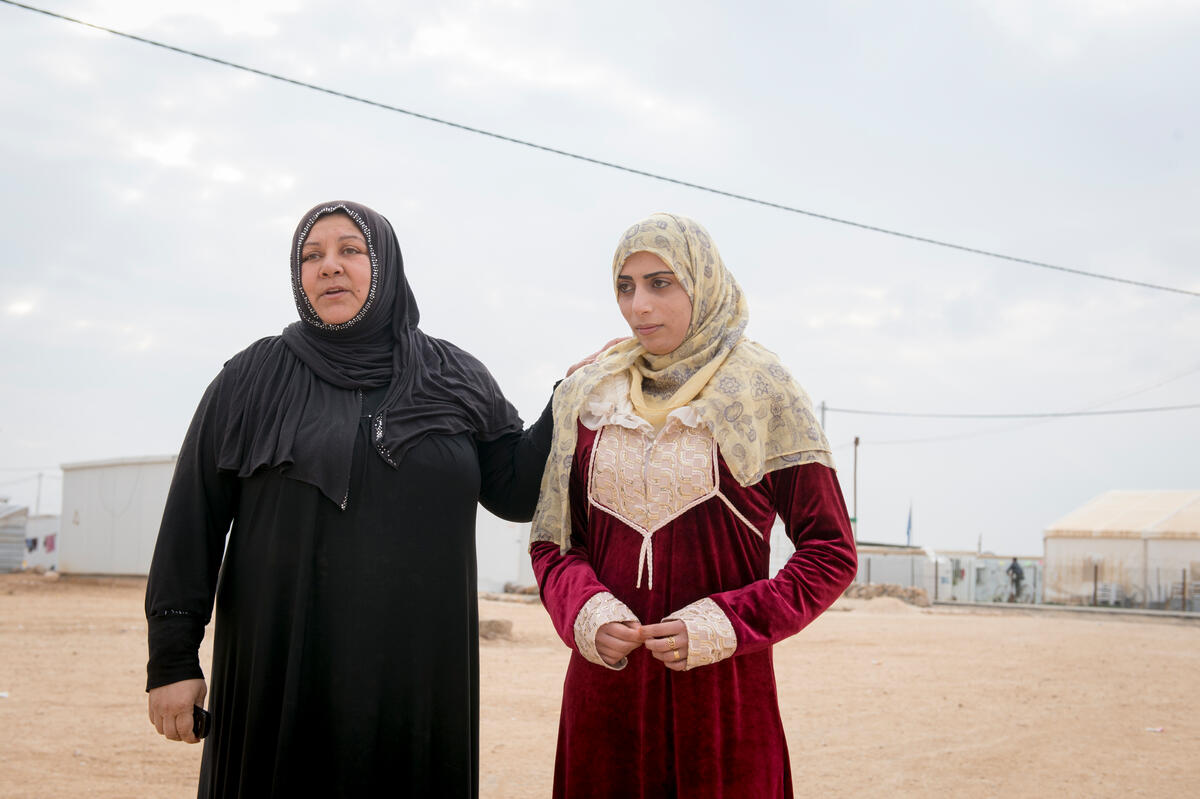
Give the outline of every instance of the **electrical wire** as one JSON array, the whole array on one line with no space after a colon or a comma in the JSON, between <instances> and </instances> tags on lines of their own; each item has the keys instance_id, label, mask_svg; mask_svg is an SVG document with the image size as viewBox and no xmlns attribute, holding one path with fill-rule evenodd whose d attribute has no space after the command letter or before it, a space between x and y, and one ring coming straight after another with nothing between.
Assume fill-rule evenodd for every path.
<instances>
[{"instance_id":1,"label":"electrical wire","mask_svg":"<svg viewBox=\"0 0 1200 799\"><path fill-rule=\"evenodd\" d=\"M969 439L992 434L1010 432L1048 423L1055 420L1059 416L1038 414L1028 417L1014 417L1029 419L1021 423L1001 425L978 430L907 439L869 440L872 446L936 443ZM1083 413L1099 407L1153 390L1180 379L1200 372L1200 363L1183 371L1132 390L1090 403L1071 415L1087 415ZM1114 413L1137 412L1142 409L1125 409ZM979 418L974 416L953 415L948 418ZM1015 418L1008 416L1002 416L996 418ZM1189 406L1176 406L1183 409ZM827 405L824 410L831 410Z\"/></svg>"},{"instance_id":2,"label":"electrical wire","mask_svg":"<svg viewBox=\"0 0 1200 799\"><path fill-rule=\"evenodd\" d=\"M1119 394L1105 400L1100 400L1081 409L1082 410L1088 410L1147 392L1196 373L1200 371L1200 363L1182 372L1143 387Z\"/></svg>"},{"instance_id":3,"label":"electrical wire","mask_svg":"<svg viewBox=\"0 0 1200 799\"><path fill-rule=\"evenodd\" d=\"M56 477L61 480L61 477L54 475L49 475L33 474L28 476L4 481L0 481L0 486L14 485L15 484L29 482L36 480L40 477Z\"/></svg>"},{"instance_id":4,"label":"electrical wire","mask_svg":"<svg viewBox=\"0 0 1200 799\"><path fill-rule=\"evenodd\" d=\"M1129 414L1160 412L1193 409L1200 408L1200 403L1144 408L1058 412L1014 413L931 413L887 411L841 408L823 406L823 411L861 415L914 418L955 419L1024 419L1080 417Z\"/></svg>"},{"instance_id":5,"label":"electrical wire","mask_svg":"<svg viewBox=\"0 0 1200 799\"><path fill-rule=\"evenodd\" d=\"M1053 264L903 232L786 205L651 172L509 136L354 95L128 33L11 0L0 0L1 3L83 26L162 49L318 92L460 130L599 166L733 199L867 231L990 258L1042 268L1094 279L1103 280L1155 290L1200 297L1200 291L1162 285Z\"/></svg>"}]
</instances>

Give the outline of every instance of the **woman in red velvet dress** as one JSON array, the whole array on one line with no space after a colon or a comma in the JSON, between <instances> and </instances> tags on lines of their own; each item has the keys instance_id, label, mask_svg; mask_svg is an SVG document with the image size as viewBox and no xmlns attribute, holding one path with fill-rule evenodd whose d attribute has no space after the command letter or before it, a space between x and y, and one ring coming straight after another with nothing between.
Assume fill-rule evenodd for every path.
<instances>
[{"instance_id":1,"label":"woman in red velvet dress","mask_svg":"<svg viewBox=\"0 0 1200 799\"><path fill-rule=\"evenodd\" d=\"M743 336L749 315L744 296L702 226L684 217L657 213L627 230L612 261L618 305L634 335L561 383L554 398L555 435L531 536L531 553L544 604L572 655L565 680L553 796L634 798L791 797L792 779L776 694L771 646L805 627L834 601L854 577L857 565L853 536L825 438L805 394L773 354ZM770 532L779 517L797 550L777 576L768 573Z\"/></svg>"}]
</instances>

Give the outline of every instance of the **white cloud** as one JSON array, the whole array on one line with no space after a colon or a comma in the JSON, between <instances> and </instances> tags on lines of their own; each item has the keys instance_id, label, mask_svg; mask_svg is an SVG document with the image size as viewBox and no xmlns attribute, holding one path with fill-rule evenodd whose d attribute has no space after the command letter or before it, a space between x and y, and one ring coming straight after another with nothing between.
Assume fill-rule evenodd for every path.
<instances>
[{"instance_id":1,"label":"white cloud","mask_svg":"<svg viewBox=\"0 0 1200 799\"><path fill-rule=\"evenodd\" d=\"M119 186L113 190L119 202L130 205L137 204L143 201L145 197L145 192L141 189L129 186Z\"/></svg>"},{"instance_id":2,"label":"white cloud","mask_svg":"<svg viewBox=\"0 0 1200 799\"><path fill-rule=\"evenodd\" d=\"M613 66L617 61L604 62L588 61L584 53L547 43L540 39L524 39L508 36L496 36L485 20L446 15L441 19L419 26L411 38L410 55L415 59L451 65L452 82L460 87L483 88L502 85L510 89L518 88L549 90L577 100L582 96L594 97L597 103L624 111L653 112L658 118L671 120L678 127L698 125L709 119L709 113L696 106L676 102L647 88L647 82L629 77Z\"/></svg>"},{"instance_id":3,"label":"white cloud","mask_svg":"<svg viewBox=\"0 0 1200 799\"><path fill-rule=\"evenodd\" d=\"M179 131L158 139L142 138L134 140L131 145L133 154L137 157L149 160L166 167L178 168L193 166L192 151L197 141L196 133L188 131Z\"/></svg>"},{"instance_id":4,"label":"white cloud","mask_svg":"<svg viewBox=\"0 0 1200 799\"><path fill-rule=\"evenodd\" d=\"M1069 61L1082 56L1100 36L1114 32L1135 36L1145 28L1166 29L1187 20L1194 22L1200 21L1200 5L1193 0L987 0L980 4L1003 33L1025 44L1052 61Z\"/></svg>"},{"instance_id":5,"label":"white cloud","mask_svg":"<svg viewBox=\"0 0 1200 799\"><path fill-rule=\"evenodd\" d=\"M125 0L120 3L102 3L93 11L80 12L79 18L106 27L142 34L169 24L199 19L214 25L223 35L269 38L279 33L278 18L299 13L302 4L296 0L256 0L252 3L235 0L209 0L202 4L192 4L182 8L176 4L159 2L155 0Z\"/></svg>"},{"instance_id":6,"label":"white cloud","mask_svg":"<svg viewBox=\"0 0 1200 799\"><path fill-rule=\"evenodd\" d=\"M83 55L64 48L55 48L54 50L40 54L40 65L58 80L69 84L90 85L95 82L94 70Z\"/></svg>"},{"instance_id":7,"label":"white cloud","mask_svg":"<svg viewBox=\"0 0 1200 799\"><path fill-rule=\"evenodd\" d=\"M221 182L232 183L241 182L244 178L244 174L238 169L229 165L218 165L213 170L211 176L214 180Z\"/></svg>"},{"instance_id":8,"label":"white cloud","mask_svg":"<svg viewBox=\"0 0 1200 799\"><path fill-rule=\"evenodd\" d=\"M294 176L285 174L268 175L260 181L260 189L265 194L276 194L286 192L290 192L296 185L296 179ZM287 227L294 226L295 220L287 219Z\"/></svg>"}]
</instances>

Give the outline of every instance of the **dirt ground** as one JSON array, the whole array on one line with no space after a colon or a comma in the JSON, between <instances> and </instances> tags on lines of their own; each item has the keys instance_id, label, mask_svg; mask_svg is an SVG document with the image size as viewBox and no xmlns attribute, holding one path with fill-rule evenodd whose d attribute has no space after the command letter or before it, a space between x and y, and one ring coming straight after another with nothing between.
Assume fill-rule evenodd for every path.
<instances>
[{"instance_id":1,"label":"dirt ground","mask_svg":"<svg viewBox=\"0 0 1200 799\"><path fill-rule=\"evenodd\" d=\"M1200 623L958 608L919 610L892 599L843 600L800 635L776 647L776 670L798 796L1117 797L1200 796ZM53 581L30 574L0 575L0 797L31 799L84 795L90 799L194 796L201 748L160 739L147 720L144 691L145 631L141 580L69 578ZM562 677L568 655L539 605L482 600L481 618L511 620L512 639L482 642L481 796L527 798L549 795Z\"/></svg>"}]
</instances>

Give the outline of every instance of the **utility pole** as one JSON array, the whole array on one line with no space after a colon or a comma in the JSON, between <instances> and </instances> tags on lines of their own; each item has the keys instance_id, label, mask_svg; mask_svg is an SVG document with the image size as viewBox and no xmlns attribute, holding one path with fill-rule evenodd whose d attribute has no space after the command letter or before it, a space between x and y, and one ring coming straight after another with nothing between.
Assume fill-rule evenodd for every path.
<instances>
[{"instance_id":1,"label":"utility pole","mask_svg":"<svg viewBox=\"0 0 1200 799\"><path fill-rule=\"evenodd\" d=\"M851 521L856 545L858 541L857 530L857 473L858 449L860 440L858 436L855 436L854 441L853 489L852 495L853 511L853 515Z\"/></svg>"},{"instance_id":2,"label":"utility pole","mask_svg":"<svg viewBox=\"0 0 1200 799\"><path fill-rule=\"evenodd\" d=\"M35 502L35 515L40 515L40 499L42 491L43 473L39 471L38 476L38 481L37 492Z\"/></svg>"},{"instance_id":3,"label":"utility pole","mask_svg":"<svg viewBox=\"0 0 1200 799\"><path fill-rule=\"evenodd\" d=\"M820 404L820 414L821 412L820 421L822 431L824 431L826 426L826 404L823 399Z\"/></svg>"}]
</instances>

